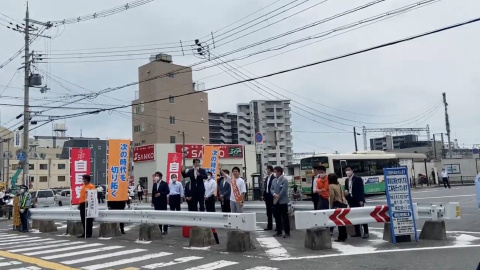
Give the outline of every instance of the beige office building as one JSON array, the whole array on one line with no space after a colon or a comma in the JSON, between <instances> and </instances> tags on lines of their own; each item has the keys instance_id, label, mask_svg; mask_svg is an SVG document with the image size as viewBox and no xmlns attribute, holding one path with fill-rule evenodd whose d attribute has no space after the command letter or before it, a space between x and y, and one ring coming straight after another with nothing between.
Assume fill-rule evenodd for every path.
<instances>
[{"instance_id":1,"label":"beige office building","mask_svg":"<svg viewBox=\"0 0 480 270\"><path fill-rule=\"evenodd\" d=\"M158 54L150 58L150 63L139 67L139 87L138 98L132 102L132 132L133 146L160 143L182 143L182 132L184 132L186 143L209 144L208 109L208 97L207 93L197 91L198 87L193 82L191 68L178 65L172 63L171 56L163 54ZM148 101L161 100L154 102Z\"/></svg>"}]
</instances>

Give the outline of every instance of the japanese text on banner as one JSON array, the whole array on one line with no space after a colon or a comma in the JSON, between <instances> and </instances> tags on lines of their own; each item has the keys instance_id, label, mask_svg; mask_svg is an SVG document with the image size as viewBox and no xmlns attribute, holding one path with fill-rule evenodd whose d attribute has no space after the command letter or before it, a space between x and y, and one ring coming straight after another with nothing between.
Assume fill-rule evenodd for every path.
<instances>
[{"instance_id":1,"label":"japanese text on banner","mask_svg":"<svg viewBox=\"0 0 480 270\"><path fill-rule=\"evenodd\" d=\"M203 161L203 165L206 171L212 173L215 181L217 181L217 175L219 172L219 158L220 148L216 146L205 146L204 149Z\"/></svg>"},{"instance_id":2,"label":"japanese text on banner","mask_svg":"<svg viewBox=\"0 0 480 270\"><path fill-rule=\"evenodd\" d=\"M167 174L166 179L167 183L170 183L170 178L171 180L172 175L176 175L177 179L180 179L180 171L182 167L182 154L180 153L168 153L167 158Z\"/></svg>"},{"instance_id":3,"label":"japanese text on banner","mask_svg":"<svg viewBox=\"0 0 480 270\"><path fill-rule=\"evenodd\" d=\"M128 140L109 140L108 145L109 145L108 160L108 186L107 201L128 201L128 195L129 175L128 177L129 169L130 141Z\"/></svg>"},{"instance_id":4,"label":"japanese text on banner","mask_svg":"<svg viewBox=\"0 0 480 270\"><path fill-rule=\"evenodd\" d=\"M86 217L89 218L97 218L99 213L98 211L99 211L97 195L97 190L93 189L95 190L87 190L87 202Z\"/></svg>"},{"instance_id":5,"label":"japanese text on banner","mask_svg":"<svg viewBox=\"0 0 480 270\"><path fill-rule=\"evenodd\" d=\"M83 175L90 175L91 171L90 168L91 152L90 148L70 148L70 172L71 194L71 201L72 205L79 204L80 194L83 184Z\"/></svg>"}]
</instances>

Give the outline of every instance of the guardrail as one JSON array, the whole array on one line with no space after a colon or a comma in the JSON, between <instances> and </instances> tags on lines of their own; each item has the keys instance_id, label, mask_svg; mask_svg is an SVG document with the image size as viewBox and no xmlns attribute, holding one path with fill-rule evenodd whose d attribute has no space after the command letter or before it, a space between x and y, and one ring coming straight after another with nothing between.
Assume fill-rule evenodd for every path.
<instances>
[{"instance_id":1,"label":"guardrail","mask_svg":"<svg viewBox=\"0 0 480 270\"><path fill-rule=\"evenodd\" d=\"M384 223L390 221L387 205L377 206L353 208L345 208L311 211L295 211L295 229L309 229L317 227L328 227L374 223ZM449 219L460 219L460 212L459 203L431 204L418 204L414 203L414 214L416 219L428 219L432 220Z\"/></svg>"},{"instance_id":2,"label":"guardrail","mask_svg":"<svg viewBox=\"0 0 480 270\"><path fill-rule=\"evenodd\" d=\"M256 227L256 217L254 213L228 213L206 212L159 211L151 210L99 210L99 217L95 218L95 221L102 222L117 223L115 222L130 223L161 224L166 224L180 226L192 226L231 229L245 231L255 231ZM30 210L32 220L45 220L80 221L80 215L78 210L74 210L70 208L40 208Z\"/></svg>"}]
</instances>

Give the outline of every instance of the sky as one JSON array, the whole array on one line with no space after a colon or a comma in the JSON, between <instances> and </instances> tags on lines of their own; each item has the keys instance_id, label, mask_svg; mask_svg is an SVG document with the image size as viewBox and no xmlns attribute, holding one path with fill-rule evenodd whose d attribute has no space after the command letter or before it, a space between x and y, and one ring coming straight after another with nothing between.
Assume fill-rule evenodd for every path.
<instances>
[{"instance_id":1,"label":"sky","mask_svg":"<svg viewBox=\"0 0 480 270\"><path fill-rule=\"evenodd\" d=\"M209 88L237 81L241 78L258 76L326 59L476 18L480 12L480 2L475 0L440 0L382 20L361 24L361 28L349 28L329 35L284 47L290 42L314 36L416 3L422 0L393 1L273 0L244 0L170 1L156 0L141 6L106 17L51 28L42 34L52 38L37 38L30 47L46 59L34 65L37 71L50 74L43 79L50 89L46 94L34 88L30 89L31 104L57 107L34 117L39 126L50 115L63 115L82 112L90 108L104 108L114 105L125 105L134 100L138 84L67 105L83 109L77 110L58 108L65 103L77 100L70 95L92 93L138 81L138 67L147 63L150 54L166 52L173 55L173 63L187 66L195 64L193 78ZM209 110L219 112L236 112L236 103L246 103L254 99L292 99L293 152L314 152L318 153L349 152L354 150L353 126L360 134L362 128L429 127L432 134L446 132L442 92L446 92L451 126L452 140L457 139L460 146L470 148L480 143L478 121L480 117L479 103L480 37L480 22L468 25L407 42L271 77L253 84L239 84L208 92ZM68 125L67 135L106 138L131 138L130 107L115 111L57 121ZM125 4L125 0L82 1L32 0L29 4L31 18L38 21L58 21L91 14ZM4 127L17 128L21 120L14 119L22 110L23 99L23 83L22 54L0 70L0 122ZM24 20L26 1L2 0L0 4L0 65L23 46L24 40L21 34L5 27L10 22ZM191 54L195 38L209 45L211 60L207 61ZM248 46L310 24L319 22L311 27L256 46ZM31 131L33 135L52 135L52 122ZM336 15L373 2L379 2L340 17ZM237 52L212 61L212 56L225 54L239 49ZM359 149L363 149L363 136L357 136ZM217 64L229 59L235 59L229 66ZM370 133L368 138L381 137L381 133ZM226 74L225 69L234 69ZM423 132L421 139L427 139Z\"/></svg>"}]
</instances>

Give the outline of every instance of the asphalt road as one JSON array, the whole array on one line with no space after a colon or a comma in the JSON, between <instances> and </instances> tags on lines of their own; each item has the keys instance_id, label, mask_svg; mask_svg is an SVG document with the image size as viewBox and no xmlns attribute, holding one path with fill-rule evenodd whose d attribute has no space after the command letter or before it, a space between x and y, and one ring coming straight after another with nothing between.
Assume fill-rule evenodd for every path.
<instances>
[{"instance_id":1,"label":"asphalt road","mask_svg":"<svg viewBox=\"0 0 480 270\"><path fill-rule=\"evenodd\" d=\"M382 240L383 228L381 224L370 225L370 239L349 238L345 243L333 243L333 249L326 251L314 251L304 248L304 231L292 231L292 238L286 239L272 238L273 233L263 231L266 222L266 214L257 214L258 230L251 236L257 249L244 253L226 253L226 230L217 229L221 244L206 248L188 248L188 239L181 237L181 227L171 227L169 233L163 240L147 243L138 243L138 225L127 225L127 234L117 238L107 239L94 238L85 240L63 235L67 224L58 222L59 231L55 233L32 233L22 234L10 231L11 223L7 221L0 221L0 269L157 269L161 268L176 269L316 269L438 269L476 269L480 259L480 213L476 206L473 186L448 189L438 188L413 190L414 202L460 202L462 214L461 220L447 221L448 241L427 241L393 244ZM385 205L385 196L368 197L367 205ZM98 224L94 224L94 235L98 235ZM424 223L418 220L417 226L420 230Z\"/></svg>"}]
</instances>

